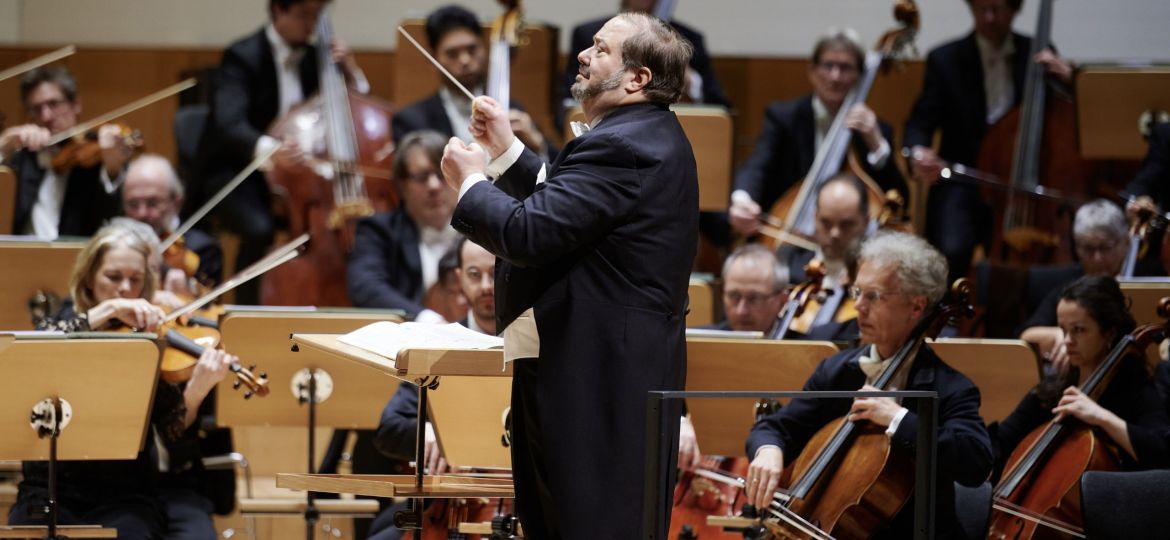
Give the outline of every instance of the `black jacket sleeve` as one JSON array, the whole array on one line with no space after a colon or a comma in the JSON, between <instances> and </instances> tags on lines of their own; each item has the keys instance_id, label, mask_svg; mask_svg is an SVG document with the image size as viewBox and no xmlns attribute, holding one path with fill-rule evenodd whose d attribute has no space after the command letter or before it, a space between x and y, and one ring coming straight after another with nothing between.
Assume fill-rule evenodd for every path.
<instances>
[{"instance_id":1,"label":"black jacket sleeve","mask_svg":"<svg viewBox=\"0 0 1170 540\"><path fill-rule=\"evenodd\" d=\"M384 409L373 441L375 448L384 455L392 459L415 460L418 413L418 387L408 382L402 382L394 395Z\"/></svg>"},{"instance_id":2,"label":"black jacket sleeve","mask_svg":"<svg viewBox=\"0 0 1170 540\"><path fill-rule=\"evenodd\" d=\"M354 245L350 253L346 271L348 297L356 307L391 309L401 309L412 315L419 313L425 309L418 301L393 287L392 273L396 270L390 267L386 254L397 247L388 230L378 224L375 220L377 216L357 222Z\"/></svg>"}]
</instances>

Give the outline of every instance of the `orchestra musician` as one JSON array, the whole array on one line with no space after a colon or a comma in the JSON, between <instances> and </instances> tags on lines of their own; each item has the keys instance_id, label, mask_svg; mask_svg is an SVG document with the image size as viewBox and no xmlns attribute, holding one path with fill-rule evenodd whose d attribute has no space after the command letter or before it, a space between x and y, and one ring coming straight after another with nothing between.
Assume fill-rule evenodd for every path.
<instances>
[{"instance_id":1,"label":"orchestra musician","mask_svg":"<svg viewBox=\"0 0 1170 540\"><path fill-rule=\"evenodd\" d=\"M940 253L919 237L899 232L881 232L868 239L861 247L858 274L851 293L856 302L862 346L837 353L821 362L802 388L807 391L869 389L894 354L908 338L917 322L946 292L946 263ZM916 402L902 405L890 398L857 398L852 401L799 398L755 423L747 440L747 454L752 459L744 491L750 504L767 509L780 482L781 472L799 456L811 437L831 420L844 416L851 422L870 422L886 428L893 452L907 452L912 457L917 441ZM955 533L954 482L975 487L986 481L991 469L991 444L979 413L980 390L966 377L943 362L925 343L921 348L905 380L893 383L892 388L938 392L938 417L936 538L949 538ZM910 538L913 534L913 502L907 502L886 531L875 531L874 538Z\"/></svg>"},{"instance_id":2,"label":"orchestra musician","mask_svg":"<svg viewBox=\"0 0 1170 540\"><path fill-rule=\"evenodd\" d=\"M143 154L132 161L127 169L121 192L122 210L125 216L149 225L160 239L164 239L181 225L178 217L184 201L184 186L168 159L156 154ZM222 281L222 268L223 256L218 240L210 234L193 228L184 235L183 245L200 259L194 276L187 276L182 268L167 268L160 276L160 289L192 297L197 296L198 288L190 283L189 277L206 286L216 286Z\"/></svg>"},{"instance_id":3,"label":"orchestra musician","mask_svg":"<svg viewBox=\"0 0 1170 540\"><path fill-rule=\"evenodd\" d=\"M26 123L8 128L0 133L0 161L16 173L18 180L12 230L17 234L34 235L39 238L51 240L61 236L90 236L110 217L117 214L118 205L116 192L125 165L132 155L132 149L120 135L121 127L107 123L97 129L97 140L100 150L100 162L91 166L77 164L58 171L50 164L61 148L45 146L51 137L77 126L82 103L77 82L69 70L60 65L33 69L25 73L21 81L20 94L25 113ZM62 144L80 144L70 141Z\"/></svg>"},{"instance_id":4,"label":"orchestra musician","mask_svg":"<svg viewBox=\"0 0 1170 540\"><path fill-rule=\"evenodd\" d=\"M641 529L646 421L633 411L644 408L646 391L682 389L685 373L684 317L689 273L697 249L698 178L691 146L669 105L679 100L692 47L671 27L645 14L625 13L610 19L576 57L582 66L573 87L591 129L571 141L550 167L513 135L505 112L492 98L477 97L470 129L478 144L469 146L454 137L447 145L442 164L445 179L461 192L452 225L496 255L497 330L502 329L506 356L514 355L512 463L518 513L527 538L624 538ZM671 440L660 459L673 472L678 440Z\"/></svg>"},{"instance_id":5,"label":"orchestra musician","mask_svg":"<svg viewBox=\"0 0 1170 540\"><path fill-rule=\"evenodd\" d=\"M264 134L272 123L318 90L319 74L316 47L312 40L318 18L327 0L268 0L269 22L257 31L231 44L224 53L216 78L209 122L200 145L202 188L195 204L215 193L250 162L274 148L279 148L261 169L304 170L307 159L293 141L281 141ZM229 195L216 209L223 225L241 237L235 268L244 268L262 257L271 243L274 231L269 188L262 174L257 172ZM349 50L339 40L328 45L351 87L363 93L368 92L369 85ZM259 280L253 280L236 289L237 303L259 304Z\"/></svg>"},{"instance_id":6,"label":"orchestra musician","mask_svg":"<svg viewBox=\"0 0 1170 540\"><path fill-rule=\"evenodd\" d=\"M1131 220L1136 219L1136 213L1139 208L1165 209L1170 208L1170 122L1160 122L1151 126L1148 141L1148 150L1138 173L1125 189L1125 193L1134 199L1127 204L1126 210Z\"/></svg>"},{"instance_id":7,"label":"orchestra musician","mask_svg":"<svg viewBox=\"0 0 1170 540\"><path fill-rule=\"evenodd\" d=\"M984 134L994 124L1021 101L1031 38L1012 31L1012 25L1022 6L1024 0L967 0L975 29L968 35L935 48L928 54L922 90L905 125L903 144L914 178L929 185L926 231L927 238L947 256L951 280L968 275L974 246L987 243L990 237L991 210L983 200L976 185L939 182L941 170L953 162L973 166L977 163ZM1066 85L1072 80L1072 64L1050 51L1044 51L1032 60L1045 65L1051 76ZM941 135L938 151L931 147L937 130Z\"/></svg>"},{"instance_id":8,"label":"orchestra musician","mask_svg":"<svg viewBox=\"0 0 1170 540\"><path fill-rule=\"evenodd\" d=\"M1170 466L1166 435L1170 430L1166 404L1159 395L1141 351L1126 356L1099 400L1095 401L1079 389L1109 353L1116 343L1136 327L1134 319L1128 310L1127 301L1114 277L1103 275L1086 275L1061 290L1057 311L1062 347L1066 353L1054 362L1042 381L1024 397L1015 410L992 431L997 466L1000 470L1012 452L1029 433L1057 416L1074 418L1096 428L1121 450L1119 456L1123 469L1150 469Z\"/></svg>"},{"instance_id":9,"label":"orchestra musician","mask_svg":"<svg viewBox=\"0 0 1170 540\"><path fill-rule=\"evenodd\" d=\"M741 234L752 235L759 231L761 212L767 212L788 189L796 185L811 169L817 150L830 128L844 100L860 79L865 62L865 51L854 30L832 30L816 42L808 69L808 78L813 90L812 94L789 101L772 103L766 109L763 127L753 152L736 173L729 212L730 224ZM907 187L891 156L892 129L863 104L858 104L846 114L845 125L854 132L853 148L861 159L863 170L884 190L897 189L906 201Z\"/></svg>"},{"instance_id":10,"label":"orchestra musician","mask_svg":"<svg viewBox=\"0 0 1170 540\"><path fill-rule=\"evenodd\" d=\"M483 95L488 69L487 48L479 22L474 14L459 5L448 5L436 9L427 17L425 26L427 41L436 60L465 87L477 95ZM402 108L392 119L393 136L397 145L407 134L422 129L435 130L446 137L455 136L467 141L471 140L468 124L471 113L471 101L445 77L441 77L441 88L434 94ZM513 100L509 115L515 135L529 148L551 157L555 150L536 125L532 118Z\"/></svg>"},{"instance_id":11,"label":"orchestra musician","mask_svg":"<svg viewBox=\"0 0 1170 540\"><path fill-rule=\"evenodd\" d=\"M179 471L184 464L177 459L176 446L194 425L202 402L238 358L209 346L200 357L185 388L159 380L149 418L154 436L147 435L145 445L135 460L89 461L66 461L58 464L59 523L64 524L97 524L118 529L119 538L134 539L174 538L212 540L216 535L210 518L211 504L191 487L164 483L161 471ZM41 321L38 328L71 331L100 331L125 327L154 332L164 317L163 310L147 301L157 288L157 276L149 261L152 255L150 242L136 231L114 223L99 230L81 250L70 279L71 298L58 313ZM9 524L44 524L44 515L38 515L48 496L47 462L25 462L17 499L9 513Z\"/></svg>"},{"instance_id":12,"label":"orchestra musician","mask_svg":"<svg viewBox=\"0 0 1170 540\"><path fill-rule=\"evenodd\" d=\"M767 336L776 324L786 298L785 291L788 285L783 268L773 252L760 244L752 243L739 247L725 259L722 270L723 288L722 297L726 319L710 327L716 330L745 331L763 332Z\"/></svg>"}]
</instances>

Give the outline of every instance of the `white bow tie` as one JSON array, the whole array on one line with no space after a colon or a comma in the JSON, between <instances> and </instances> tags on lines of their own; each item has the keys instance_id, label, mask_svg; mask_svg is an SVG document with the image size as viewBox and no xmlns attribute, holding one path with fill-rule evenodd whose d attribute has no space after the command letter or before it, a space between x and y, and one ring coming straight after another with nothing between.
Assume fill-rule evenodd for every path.
<instances>
[{"instance_id":1,"label":"white bow tie","mask_svg":"<svg viewBox=\"0 0 1170 540\"><path fill-rule=\"evenodd\" d=\"M590 126L586 123L578 121L571 121L570 126L571 130L575 136L579 137L590 130Z\"/></svg>"}]
</instances>

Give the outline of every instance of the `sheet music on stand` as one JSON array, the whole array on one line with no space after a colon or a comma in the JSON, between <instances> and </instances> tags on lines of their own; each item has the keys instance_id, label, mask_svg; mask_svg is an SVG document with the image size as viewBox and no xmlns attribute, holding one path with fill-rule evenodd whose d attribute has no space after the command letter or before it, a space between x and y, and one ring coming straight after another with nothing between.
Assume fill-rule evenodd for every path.
<instances>
[{"instance_id":1,"label":"sheet music on stand","mask_svg":"<svg viewBox=\"0 0 1170 540\"><path fill-rule=\"evenodd\" d=\"M383 321L374 323L339 337L337 341L389 358L397 358L400 352L405 349L448 348L477 350L499 348L503 348L503 338L482 334L456 323L441 325L414 322L396 323Z\"/></svg>"}]
</instances>

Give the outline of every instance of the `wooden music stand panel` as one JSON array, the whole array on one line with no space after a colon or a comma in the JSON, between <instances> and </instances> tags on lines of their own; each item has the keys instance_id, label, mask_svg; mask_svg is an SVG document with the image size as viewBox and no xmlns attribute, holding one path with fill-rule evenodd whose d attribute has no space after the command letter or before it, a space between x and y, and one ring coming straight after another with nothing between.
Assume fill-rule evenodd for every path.
<instances>
[{"instance_id":1,"label":"wooden music stand panel","mask_svg":"<svg viewBox=\"0 0 1170 540\"><path fill-rule=\"evenodd\" d=\"M1032 346L1023 340L997 339L941 338L930 343L930 347L944 362L965 375L981 390L981 401L980 413L986 423L1003 420L1016 408L1025 395L1039 383L1041 374L1041 361Z\"/></svg>"},{"instance_id":2,"label":"wooden music stand panel","mask_svg":"<svg viewBox=\"0 0 1170 540\"><path fill-rule=\"evenodd\" d=\"M267 397L245 400L231 388L233 377L227 377L220 385L217 395L217 422L224 426L269 426L306 427L308 422L304 407L299 403L292 387L293 376L302 369L311 366L325 371L333 378L333 396L317 405L317 426L362 429L376 429L379 419L379 414L396 389L397 381L372 375L370 370L331 354L324 354L302 348L300 352L292 352L289 340L290 334L297 332L324 333L346 333L378 321L400 321L399 316L380 311L345 310L336 312L320 311L229 310L223 317L220 326L225 349L240 357L242 365L257 364L257 371L267 374L271 392Z\"/></svg>"},{"instance_id":3,"label":"wooden music stand panel","mask_svg":"<svg viewBox=\"0 0 1170 540\"><path fill-rule=\"evenodd\" d=\"M1148 111L1170 112L1170 65L1145 66L1097 65L1086 66L1079 70L1075 82L1078 130L1081 157L1095 159L1143 159L1148 146L1138 129L1141 116Z\"/></svg>"},{"instance_id":4,"label":"wooden music stand panel","mask_svg":"<svg viewBox=\"0 0 1170 540\"><path fill-rule=\"evenodd\" d=\"M710 281L692 278L689 283L688 292L689 301L685 324L689 328L707 326L715 323L715 288Z\"/></svg>"},{"instance_id":5,"label":"wooden music stand panel","mask_svg":"<svg viewBox=\"0 0 1170 540\"><path fill-rule=\"evenodd\" d=\"M559 27L527 20L519 39L525 44L513 50L510 73L511 100L521 104L537 123L544 134L554 137L553 120L553 101L560 78L560 72L557 68L559 59ZM391 100L401 109L436 92L444 78L415 47L404 39L398 32L394 32L396 45L393 67L394 74ZM401 26L424 47L428 47L424 21L415 19L401 21ZM490 27L485 26L483 32L485 43L490 39Z\"/></svg>"},{"instance_id":6,"label":"wooden music stand panel","mask_svg":"<svg viewBox=\"0 0 1170 540\"><path fill-rule=\"evenodd\" d=\"M725 108L719 106L689 105L675 105L671 108L676 114L692 147L696 162L699 184L699 209L706 211L726 211L730 205L733 128L730 115ZM584 115L579 105L566 112L564 137L567 142L573 138L570 121L584 121Z\"/></svg>"},{"instance_id":7,"label":"wooden music stand panel","mask_svg":"<svg viewBox=\"0 0 1170 540\"><path fill-rule=\"evenodd\" d=\"M413 381L422 377L461 375L466 376L486 376L511 377L511 363L504 364L502 349L471 350L461 349L402 349L395 360L340 342L337 334L294 334L291 340L303 350L307 348L317 353L333 355L368 367L405 381Z\"/></svg>"},{"instance_id":8,"label":"wooden music stand panel","mask_svg":"<svg viewBox=\"0 0 1170 540\"><path fill-rule=\"evenodd\" d=\"M10 167L0 166L0 235L8 235L13 234L12 225L16 204L17 179L13 170Z\"/></svg>"},{"instance_id":9,"label":"wooden music stand panel","mask_svg":"<svg viewBox=\"0 0 1170 540\"><path fill-rule=\"evenodd\" d=\"M705 338L687 338L687 391L772 391L801 389L820 361L837 352L837 347L830 342L757 340ZM702 452L708 455L743 456L745 441L753 423L755 399L687 399L687 407Z\"/></svg>"},{"instance_id":10,"label":"wooden music stand panel","mask_svg":"<svg viewBox=\"0 0 1170 540\"><path fill-rule=\"evenodd\" d=\"M1120 281L1121 290L1130 303L1130 312L1139 326L1147 324L1164 322L1157 314L1157 307L1161 299L1170 295L1170 279L1152 280L1144 279L1142 280L1124 280Z\"/></svg>"},{"instance_id":11,"label":"wooden music stand panel","mask_svg":"<svg viewBox=\"0 0 1170 540\"><path fill-rule=\"evenodd\" d=\"M41 439L29 425L31 410L35 403L54 396L64 398L72 407L72 418L58 439L58 459L64 460L134 459L143 446L149 412L159 374L159 348L151 338L139 337L90 339L56 337L40 339L18 339L0 353L0 378L5 384L0 422L6 435L0 439L0 459L17 460L47 460L49 456L49 438Z\"/></svg>"},{"instance_id":12,"label":"wooden music stand panel","mask_svg":"<svg viewBox=\"0 0 1170 540\"><path fill-rule=\"evenodd\" d=\"M442 378L438 387L428 393L430 416L439 445L448 463L454 468L464 467L494 469L508 469L512 467L510 449L503 445L504 419L510 408L512 381L510 377L475 377L447 376Z\"/></svg>"},{"instance_id":13,"label":"wooden music stand panel","mask_svg":"<svg viewBox=\"0 0 1170 540\"><path fill-rule=\"evenodd\" d=\"M399 497L422 498L470 498L474 497L495 498L515 498L513 484L511 478L489 478L473 476L447 475L436 475L424 477L422 490L416 487L416 477L409 475L358 475L283 473L277 475L277 486L290 489L319 492L342 493L388 498Z\"/></svg>"},{"instance_id":14,"label":"wooden music stand panel","mask_svg":"<svg viewBox=\"0 0 1170 540\"><path fill-rule=\"evenodd\" d=\"M68 288L69 278L78 254L84 246L83 242L62 241L52 242L11 237L0 240L0 273L0 283L4 284L5 292L0 298L0 330L33 330L31 316L28 310L28 301L39 289L54 293L63 298L69 294Z\"/></svg>"}]
</instances>

